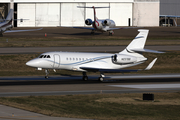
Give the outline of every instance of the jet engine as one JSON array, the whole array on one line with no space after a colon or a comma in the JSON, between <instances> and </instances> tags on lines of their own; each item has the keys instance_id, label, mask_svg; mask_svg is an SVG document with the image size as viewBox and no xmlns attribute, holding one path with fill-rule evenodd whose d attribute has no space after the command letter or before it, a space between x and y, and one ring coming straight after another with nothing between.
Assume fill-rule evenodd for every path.
<instances>
[{"instance_id":1,"label":"jet engine","mask_svg":"<svg viewBox=\"0 0 180 120\"><path fill-rule=\"evenodd\" d=\"M107 19L105 20L104 21L104 25L109 26L111 25L111 21Z\"/></svg>"},{"instance_id":2,"label":"jet engine","mask_svg":"<svg viewBox=\"0 0 180 120\"><path fill-rule=\"evenodd\" d=\"M90 25L94 22L90 19L86 19L85 22L86 25Z\"/></svg>"},{"instance_id":3,"label":"jet engine","mask_svg":"<svg viewBox=\"0 0 180 120\"><path fill-rule=\"evenodd\" d=\"M112 58L113 63L118 64L129 64L133 63L137 61L137 58L132 56L120 54L115 54Z\"/></svg>"}]
</instances>

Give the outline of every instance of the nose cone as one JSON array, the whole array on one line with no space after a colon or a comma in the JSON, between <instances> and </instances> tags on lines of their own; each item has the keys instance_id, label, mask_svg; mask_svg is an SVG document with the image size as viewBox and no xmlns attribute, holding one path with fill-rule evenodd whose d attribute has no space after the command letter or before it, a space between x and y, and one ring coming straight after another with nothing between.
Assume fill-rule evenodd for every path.
<instances>
[{"instance_id":1,"label":"nose cone","mask_svg":"<svg viewBox=\"0 0 180 120\"><path fill-rule=\"evenodd\" d=\"M29 61L25 64L28 66L33 67L38 67L41 61L37 59L34 59Z\"/></svg>"}]
</instances>

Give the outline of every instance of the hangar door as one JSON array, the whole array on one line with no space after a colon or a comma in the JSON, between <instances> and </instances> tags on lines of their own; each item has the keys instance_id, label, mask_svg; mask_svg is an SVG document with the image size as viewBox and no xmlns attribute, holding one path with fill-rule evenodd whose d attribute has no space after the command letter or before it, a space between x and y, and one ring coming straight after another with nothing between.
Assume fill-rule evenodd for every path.
<instances>
[{"instance_id":1,"label":"hangar door","mask_svg":"<svg viewBox=\"0 0 180 120\"><path fill-rule=\"evenodd\" d=\"M37 3L36 6L36 27L41 26L59 26L60 18L60 3Z\"/></svg>"},{"instance_id":2,"label":"hangar door","mask_svg":"<svg viewBox=\"0 0 180 120\"><path fill-rule=\"evenodd\" d=\"M130 17L131 21L131 26L132 24L132 3L110 3L111 8L110 9L110 19L114 20L116 24L116 26L128 26L128 21Z\"/></svg>"},{"instance_id":3,"label":"hangar door","mask_svg":"<svg viewBox=\"0 0 180 120\"><path fill-rule=\"evenodd\" d=\"M17 15L17 19L27 19L29 20L23 20L23 22L22 22L19 20L17 22L17 27L34 27L35 25L35 4L31 4L29 3L27 4L18 4L17 7L17 13L18 11Z\"/></svg>"},{"instance_id":4,"label":"hangar door","mask_svg":"<svg viewBox=\"0 0 180 120\"><path fill-rule=\"evenodd\" d=\"M84 17L84 8L77 8L77 6L84 6L84 3L61 3L61 26L80 26L84 25L85 18Z\"/></svg>"}]
</instances>

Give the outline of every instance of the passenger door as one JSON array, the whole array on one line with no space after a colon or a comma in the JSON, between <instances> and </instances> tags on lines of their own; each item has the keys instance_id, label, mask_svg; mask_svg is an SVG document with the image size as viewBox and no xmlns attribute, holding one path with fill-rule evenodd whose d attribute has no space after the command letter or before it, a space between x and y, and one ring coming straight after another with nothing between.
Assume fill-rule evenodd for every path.
<instances>
[{"instance_id":1,"label":"passenger door","mask_svg":"<svg viewBox=\"0 0 180 120\"><path fill-rule=\"evenodd\" d=\"M54 63L53 68L59 68L60 64L60 56L57 54L55 54L54 57Z\"/></svg>"}]
</instances>

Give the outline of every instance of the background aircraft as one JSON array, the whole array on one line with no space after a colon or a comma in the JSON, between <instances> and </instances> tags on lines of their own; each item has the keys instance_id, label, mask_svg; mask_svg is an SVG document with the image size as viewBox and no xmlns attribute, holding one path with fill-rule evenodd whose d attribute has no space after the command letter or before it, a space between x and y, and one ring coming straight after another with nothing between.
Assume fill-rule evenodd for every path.
<instances>
[{"instance_id":1,"label":"background aircraft","mask_svg":"<svg viewBox=\"0 0 180 120\"><path fill-rule=\"evenodd\" d=\"M88 80L88 78L86 74L86 72L100 72L100 76L98 80L103 81L104 75L104 73L116 73L131 72L135 72L140 70L128 70L122 69L133 66L138 65L146 61L148 59L138 52L146 52L159 53L163 53L157 51L144 49L144 47L147 37L149 30L137 30L140 32L130 44L121 52L115 54L105 53L91 53L63 52L49 52L41 54L39 57L29 61L25 64L28 66L37 68L39 70L45 69L46 74L45 78L48 78L48 73L49 75L48 69L53 69L55 72L55 69L62 69L66 70L79 71L83 73L83 80ZM157 59L156 57L148 66L145 70L149 70L154 64Z\"/></svg>"},{"instance_id":2,"label":"background aircraft","mask_svg":"<svg viewBox=\"0 0 180 120\"><path fill-rule=\"evenodd\" d=\"M94 34L95 31L105 32L109 31L109 35L111 36L115 33L114 32L113 30L120 29L125 29L134 28L138 28L136 27L116 28L114 27L116 26L114 21L109 19L105 19L101 20L96 17L96 13L95 9L102 8L110 8L108 7L97 7L91 6L93 7L88 7L76 6L79 8L93 8L94 12L94 21L91 20L93 19L87 19L85 20L85 24L89 26L92 25L92 27L74 27L72 28L87 29L92 30L91 34Z\"/></svg>"},{"instance_id":3,"label":"background aircraft","mask_svg":"<svg viewBox=\"0 0 180 120\"><path fill-rule=\"evenodd\" d=\"M24 30L11 30L13 27L12 23L13 19L14 10L12 9L11 8L6 18L3 22L0 23L0 36L3 36L3 33L20 32L31 31L35 31L40 30L43 28L38 29L34 29Z\"/></svg>"}]
</instances>

